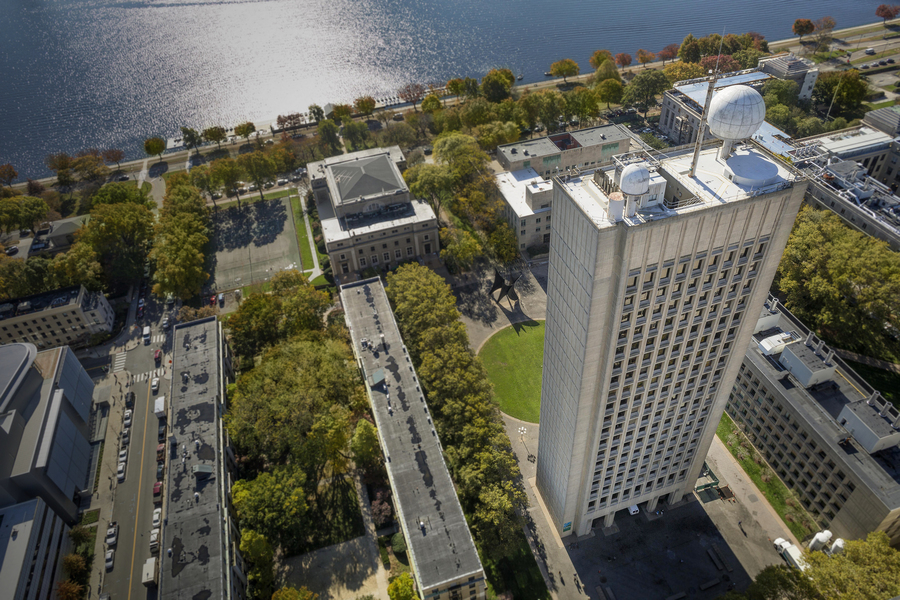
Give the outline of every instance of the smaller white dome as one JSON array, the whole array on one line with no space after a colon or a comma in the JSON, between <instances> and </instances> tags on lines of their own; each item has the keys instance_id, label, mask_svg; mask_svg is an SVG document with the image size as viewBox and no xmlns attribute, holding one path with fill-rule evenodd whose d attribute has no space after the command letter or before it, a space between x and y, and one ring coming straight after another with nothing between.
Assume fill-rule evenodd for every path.
<instances>
[{"instance_id":1,"label":"smaller white dome","mask_svg":"<svg viewBox=\"0 0 900 600\"><path fill-rule=\"evenodd\" d=\"M755 90L745 85L731 85L716 92L711 102L707 119L710 132L717 137L721 139L739 140L751 137L758 129L764 121L766 109L762 96Z\"/></svg>"},{"instance_id":2,"label":"smaller white dome","mask_svg":"<svg viewBox=\"0 0 900 600\"><path fill-rule=\"evenodd\" d=\"M642 195L649 192L649 187L650 175L649 171L643 163L632 163L624 168L622 172L619 184L619 188L624 194L631 195Z\"/></svg>"}]
</instances>

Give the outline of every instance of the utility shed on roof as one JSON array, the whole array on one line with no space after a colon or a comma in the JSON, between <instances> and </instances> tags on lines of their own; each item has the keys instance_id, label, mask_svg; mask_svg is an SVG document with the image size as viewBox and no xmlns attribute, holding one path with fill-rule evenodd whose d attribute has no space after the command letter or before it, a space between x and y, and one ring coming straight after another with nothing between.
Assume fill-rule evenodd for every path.
<instances>
[{"instance_id":1,"label":"utility shed on roof","mask_svg":"<svg viewBox=\"0 0 900 600\"><path fill-rule=\"evenodd\" d=\"M797 342L786 346L779 360L798 380L806 388L834 378L835 372L835 364L826 362L814 349L803 343Z\"/></svg>"},{"instance_id":2,"label":"utility shed on roof","mask_svg":"<svg viewBox=\"0 0 900 600\"><path fill-rule=\"evenodd\" d=\"M441 445L431 420L431 415L410 358L406 350L384 289L378 277L341 286L341 295L357 361L364 374L393 492L399 520L408 545L412 568L422 599L438 600L485 598L486 588L483 569L443 457ZM375 384L370 375L384 369L385 381Z\"/></svg>"}]
</instances>

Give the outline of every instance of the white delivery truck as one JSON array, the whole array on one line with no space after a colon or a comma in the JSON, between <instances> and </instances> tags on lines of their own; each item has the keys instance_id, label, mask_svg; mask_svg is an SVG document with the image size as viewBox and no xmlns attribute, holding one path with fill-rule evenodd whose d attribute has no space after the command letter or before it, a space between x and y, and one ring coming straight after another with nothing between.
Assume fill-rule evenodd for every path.
<instances>
[{"instance_id":1,"label":"white delivery truck","mask_svg":"<svg viewBox=\"0 0 900 600\"><path fill-rule=\"evenodd\" d=\"M782 538L777 538L774 542L774 547L789 565L802 571L807 570L807 565L803 559L801 550L797 546Z\"/></svg>"},{"instance_id":2,"label":"white delivery truck","mask_svg":"<svg viewBox=\"0 0 900 600\"><path fill-rule=\"evenodd\" d=\"M158 561L157 557L151 557L146 560L143 566L142 573L142 581L143 585L149 588L158 586Z\"/></svg>"},{"instance_id":3,"label":"white delivery truck","mask_svg":"<svg viewBox=\"0 0 900 600\"><path fill-rule=\"evenodd\" d=\"M150 326L144 326L143 331L143 340L145 345L149 345L151 342L151 330Z\"/></svg>"},{"instance_id":4,"label":"white delivery truck","mask_svg":"<svg viewBox=\"0 0 900 600\"><path fill-rule=\"evenodd\" d=\"M162 419L166 418L166 401L165 396L160 396L155 399L154 407L154 411L158 419Z\"/></svg>"}]
</instances>

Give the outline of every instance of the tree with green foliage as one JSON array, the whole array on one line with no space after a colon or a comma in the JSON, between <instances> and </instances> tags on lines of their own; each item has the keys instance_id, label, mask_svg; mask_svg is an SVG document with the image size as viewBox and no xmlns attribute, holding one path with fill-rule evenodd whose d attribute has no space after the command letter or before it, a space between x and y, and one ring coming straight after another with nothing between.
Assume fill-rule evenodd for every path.
<instances>
[{"instance_id":1,"label":"tree with green foliage","mask_svg":"<svg viewBox=\"0 0 900 600\"><path fill-rule=\"evenodd\" d=\"M256 151L240 155L237 160L243 171L253 183L257 185L260 199L264 199L264 184L276 175L276 166L270 155L262 151Z\"/></svg>"},{"instance_id":2,"label":"tree with green foliage","mask_svg":"<svg viewBox=\"0 0 900 600\"><path fill-rule=\"evenodd\" d=\"M595 50L589 60L589 63L595 70L600 68L601 64L605 62L615 63L612 53L610 51L603 49Z\"/></svg>"},{"instance_id":3,"label":"tree with green foliage","mask_svg":"<svg viewBox=\"0 0 900 600\"><path fill-rule=\"evenodd\" d=\"M501 222L489 236L488 241L493 255L500 263L504 264L509 263L518 258L519 254L517 246L517 239L513 230L506 222Z\"/></svg>"},{"instance_id":4,"label":"tree with green foliage","mask_svg":"<svg viewBox=\"0 0 900 600\"><path fill-rule=\"evenodd\" d=\"M346 117L343 122L343 137L346 143L354 150L360 150L365 149L367 141L369 137L369 129L365 122L359 121L354 121Z\"/></svg>"},{"instance_id":5,"label":"tree with green foliage","mask_svg":"<svg viewBox=\"0 0 900 600\"><path fill-rule=\"evenodd\" d=\"M0 166L0 183L9 187L11 187L11 183L18 177L18 173L12 165L11 163L7 163Z\"/></svg>"},{"instance_id":6,"label":"tree with green foliage","mask_svg":"<svg viewBox=\"0 0 900 600\"><path fill-rule=\"evenodd\" d=\"M350 445L355 463L360 467L367 470L381 463L383 459L383 455L376 428L367 420L363 418L358 421Z\"/></svg>"},{"instance_id":7,"label":"tree with green foliage","mask_svg":"<svg viewBox=\"0 0 900 600\"><path fill-rule=\"evenodd\" d=\"M860 78L859 70L852 69L847 71L828 71L820 74L815 83L812 94L813 100L820 105L830 106L833 100L837 112L851 112L857 109L865 99L868 92L868 86L865 80Z\"/></svg>"},{"instance_id":8,"label":"tree with green foliage","mask_svg":"<svg viewBox=\"0 0 900 600\"><path fill-rule=\"evenodd\" d=\"M221 185L216 176L216 172L211 164L203 164L192 168L189 173L190 177L190 181L193 186L205 193L212 198L214 193Z\"/></svg>"},{"instance_id":9,"label":"tree with green foliage","mask_svg":"<svg viewBox=\"0 0 900 600\"><path fill-rule=\"evenodd\" d=\"M683 63L699 63L701 56L701 52L700 45L694 36L689 32L680 45L678 52L678 56Z\"/></svg>"},{"instance_id":10,"label":"tree with green foliage","mask_svg":"<svg viewBox=\"0 0 900 600\"><path fill-rule=\"evenodd\" d=\"M784 105L776 104L766 110L766 121L778 128L790 134L796 129L796 122L793 114L790 108Z\"/></svg>"},{"instance_id":11,"label":"tree with green foliage","mask_svg":"<svg viewBox=\"0 0 900 600\"><path fill-rule=\"evenodd\" d=\"M645 118L650 105L655 101L655 96L664 92L669 88L669 81L662 71L654 70L646 70L639 73L625 88L622 99L623 103L629 105L642 106Z\"/></svg>"},{"instance_id":12,"label":"tree with green foliage","mask_svg":"<svg viewBox=\"0 0 900 600\"><path fill-rule=\"evenodd\" d=\"M566 58L553 63L550 68L550 73L555 77L563 77L565 83L567 83L567 78L570 76L577 76L580 72L579 65L574 60Z\"/></svg>"},{"instance_id":13,"label":"tree with green foliage","mask_svg":"<svg viewBox=\"0 0 900 600\"><path fill-rule=\"evenodd\" d=\"M21 229L27 229L34 232L47 216L50 210L44 199L28 196L17 197L19 225Z\"/></svg>"},{"instance_id":14,"label":"tree with green foliage","mask_svg":"<svg viewBox=\"0 0 900 600\"><path fill-rule=\"evenodd\" d=\"M189 151L193 149L199 149L199 147L203 141L203 136L196 129L188 127L181 127L180 129L182 137L182 141Z\"/></svg>"},{"instance_id":15,"label":"tree with green foliage","mask_svg":"<svg viewBox=\"0 0 900 600\"><path fill-rule=\"evenodd\" d=\"M255 531L266 540L271 540L289 552L297 549L308 534L307 530L310 525L305 519L308 508L306 496L306 477L303 471L292 465L279 467L261 473L253 480L238 480L234 485L232 491L233 504L242 529Z\"/></svg>"},{"instance_id":16,"label":"tree with green foliage","mask_svg":"<svg viewBox=\"0 0 900 600\"><path fill-rule=\"evenodd\" d=\"M229 158L222 158L212 162L210 166L210 178L222 185L228 194L236 195L239 208L240 204L239 184L244 176L244 171L241 165L236 160Z\"/></svg>"},{"instance_id":17,"label":"tree with green foliage","mask_svg":"<svg viewBox=\"0 0 900 600\"><path fill-rule=\"evenodd\" d=\"M231 344L235 352L239 356L252 358L276 342L279 338L278 320L280 316L280 299L276 296L265 294L252 294L244 298L237 310L228 316L228 327L231 333Z\"/></svg>"},{"instance_id":18,"label":"tree with green foliage","mask_svg":"<svg viewBox=\"0 0 900 600\"><path fill-rule=\"evenodd\" d=\"M156 137L152 137L144 140L144 151L149 156L158 155L161 163L161 156L166 148L166 143L162 138Z\"/></svg>"},{"instance_id":19,"label":"tree with green foliage","mask_svg":"<svg viewBox=\"0 0 900 600\"><path fill-rule=\"evenodd\" d=\"M759 63L759 59L767 55L766 54L754 48L748 48L739 50L732 54L732 58L739 64L742 69L748 69L757 67Z\"/></svg>"},{"instance_id":20,"label":"tree with green foliage","mask_svg":"<svg viewBox=\"0 0 900 600\"><path fill-rule=\"evenodd\" d=\"M411 191L416 197L426 199L437 217L441 219L441 209L444 199L449 195L452 188L453 178L451 171L447 166L423 163L406 170L403 174L404 179Z\"/></svg>"},{"instance_id":21,"label":"tree with green foliage","mask_svg":"<svg viewBox=\"0 0 900 600\"><path fill-rule=\"evenodd\" d=\"M620 81L613 79L606 79L599 84L596 88L598 99L607 104L607 109L609 109L611 103L620 103L624 93L624 87Z\"/></svg>"},{"instance_id":22,"label":"tree with green foliage","mask_svg":"<svg viewBox=\"0 0 900 600\"><path fill-rule=\"evenodd\" d=\"M470 269L474 261L481 253L481 247L477 239L470 232L457 228L441 228L440 233L442 248L439 254L443 260L460 271L466 271Z\"/></svg>"},{"instance_id":23,"label":"tree with green foliage","mask_svg":"<svg viewBox=\"0 0 900 600\"><path fill-rule=\"evenodd\" d=\"M805 555L808 567L805 573L824 598L843 598L849 600L863 600L895 597L900 594L900 551L891 547L890 540L884 531L877 531L868 534L865 540L847 540L843 553L830 556L820 552L810 552Z\"/></svg>"},{"instance_id":24,"label":"tree with green foliage","mask_svg":"<svg viewBox=\"0 0 900 600\"><path fill-rule=\"evenodd\" d=\"M105 286L104 271L97 254L89 244L79 241L74 244L67 252L58 254L53 257L50 268L56 287L65 287L77 285L84 285L89 291L101 291Z\"/></svg>"},{"instance_id":25,"label":"tree with green foliage","mask_svg":"<svg viewBox=\"0 0 900 600\"><path fill-rule=\"evenodd\" d=\"M811 33L815 30L815 24L809 19L796 19L792 26L792 31L794 34L799 36L799 41L802 45L802 37Z\"/></svg>"},{"instance_id":26,"label":"tree with green foliage","mask_svg":"<svg viewBox=\"0 0 900 600\"><path fill-rule=\"evenodd\" d=\"M140 187L134 186L124 182L112 182L103 186L91 197L91 206L98 206L104 204L115 204L128 203L145 204L151 201L147 193L143 191ZM155 204L151 207L155 209Z\"/></svg>"},{"instance_id":27,"label":"tree with green foliage","mask_svg":"<svg viewBox=\"0 0 900 600\"><path fill-rule=\"evenodd\" d=\"M403 572L390 583L388 587L389 600L420 600L415 591L415 585L414 581L408 572Z\"/></svg>"},{"instance_id":28,"label":"tree with green foliage","mask_svg":"<svg viewBox=\"0 0 900 600\"><path fill-rule=\"evenodd\" d=\"M71 528L68 534L73 546L77 549L78 547L92 539L93 532L86 527L86 526L78 524Z\"/></svg>"},{"instance_id":29,"label":"tree with green foliage","mask_svg":"<svg viewBox=\"0 0 900 600\"><path fill-rule=\"evenodd\" d=\"M667 147L669 145L664 142L649 132L640 134L640 137L642 141L653 149L660 150Z\"/></svg>"},{"instance_id":30,"label":"tree with green foliage","mask_svg":"<svg viewBox=\"0 0 900 600\"><path fill-rule=\"evenodd\" d=\"M155 267L155 283L152 288L154 294L161 297L171 294L182 299L187 299L199 294L210 275L205 271L206 257L204 250L209 239L207 217L185 212L181 212L170 217L161 219L156 229L156 243L150 255Z\"/></svg>"},{"instance_id":31,"label":"tree with green foliage","mask_svg":"<svg viewBox=\"0 0 900 600\"><path fill-rule=\"evenodd\" d=\"M254 123L248 121L235 126L234 131L236 136L244 138L245 142L249 142L249 137L255 133L256 127Z\"/></svg>"},{"instance_id":32,"label":"tree with green foliage","mask_svg":"<svg viewBox=\"0 0 900 600\"><path fill-rule=\"evenodd\" d=\"M89 153L84 153L73 160L71 165L73 170L81 180L91 182L99 182L107 178L110 171L99 154Z\"/></svg>"},{"instance_id":33,"label":"tree with green foliage","mask_svg":"<svg viewBox=\"0 0 900 600\"><path fill-rule=\"evenodd\" d=\"M376 100L370 96L363 96L356 99L354 103L355 110L366 118L370 118L376 108Z\"/></svg>"},{"instance_id":34,"label":"tree with green foliage","mask_svg":"<svg viewBox=\"0 0 900 600\"><path fill-rule=\"evenodd\" d=\"M485 151L490 151L494 149L499 145L511 143L518 141L521 135L519 125L513 122L491 121L493 122L478 126L474 132L476 138L481 149Z\"/></svg>"},{"instance_id":35,"label":"tree with green foliage","mask_svg":"<svg viewBox=\"0 0 900 600\"><path fill-rule=\"evenodd\" d=\"M317 600L318 596L319 595L312 592L304 586L298 589L290 586L286 586L276 591L272 596L271 600Z\"/></svg>"},{"instance_id":36,"label":"tree with green foliage","mask_svg":"<svg viewBox=\"0 0 900 600\"><path fill-rule=\"evenodd\" d=\"M762 94L767 107L770 107L779 104L789 107L797 106L799 98L799 86L795 81L772 78L765 83L762 89Z\"/></svg>"},{"instance_id":37,"label":"tree with green foliage","mask_svg":"<svg viewBox=\"0 0 900 600\"><path fill-rule=\"evenodd\" d=\"M218 126L212 126L202 130L202 138L209 142L216 143L218 148L221 148L221 143L227 139L227 133L224 127Z\"/></svg>"},{"instance_id":38,"label":"tree with green foliage","mask_svg":"<svg viewBox=\"0 0 900 600\"><path fill-rule=\"evenodd\" d=\"M405 538L402 532L396 532L391 538L391 547L394 553L405 554L407 551L407 546Z\"/></svg>"},{"instance_id":39,"label":"tree with green foliage","mask_svg":"<svg viewBox=\"0 0 900 600\"><path fill-rule=\"evenodd\" d=\"M15 229L19 228L20 220L20 212L19 207L21 196L15 196L6 198L0 198L0 231L10 233Z\"/></svg>"},{"instance_id":40,"label":"tree with green foliage","mask_svg":"<svg viewBox=\"0 0 900 600\"><path fill-rule=\"evenodd\" d=\"M622 79L617 67L613 61L603 61L597 69L594 75L593 82L595 86L609 79L613 79L621 83Z\"/></svg>"},{"instance_id":41,"label":"tree with green foliage","mask_svg":"<svg viewBox=\"0 0 900 600\"><path fill-rule=\"evenodd\" d=\"M798 215L778 269L777 286L784 296L786 306L799 318L831 342L840 347L877 356L885 346L885 325L900 329L900 316L895 309L900 303L900 255L891 251L886 243L849 228L832 212L804 206Z\"/></svg>"},{"instance_id":42,"label":"tree with green foliage","mask_svg":"<svg viewBox=\"0 0 900 600\"><path fill-rule=\"evenodd\" d=\"M453 178L454 185L461 187L478 176L487 173L490 157L480 148L476 139L468 135L456 132L452 132L438 137L433 146L434 157L437 164L448 167Z\"/></svg>"},{"instance_id":43,"label":"tree with green foliage","mask_svg":"<svg viewBox=\"0 0 900 600\"><path fill-rule=\"evenodd\" d=\"M427 114L432 114L442 109L442 105L440 97L437 94L431 93L422 100L421 105L422 111Z\"/></svg>"},{"instance_id":44,"label":"tree with green foliage","mask_svg":"<svg viewBox=\"0 0 900 600\"><path fill-rule=\"evenodd\" d=\"M481 85L481 92L484 98L490 102L496 103L510 97L511 90L516 81L515 76L509 69L492 69L482 78Z\"/></svg>"},{"instance_id":45,"label":"tree with green foliage","mask_svg":"<svg viewBox=\"0 0 900 600\"><path fill-rule=\"evenodd\" d=\"M241 531L239 548L243 559L249 563L248 577L252 596L258 598L268 598L272 593L272 588L274 581L274 550L265 536L251 529L242 528Z\"/></svg>"},{"instance_id":46,"label":"tree with green foliage","mask_svg":"<svg viewBox=\"0 0 900 600\"><path fill-rule=\"evenodd\" d=\"M329 156L334 156L342 153L342 147L339 135L339 128L331 119L326 119L318 122L317 130L319 138L320 145L323 151Z\"/></svg>"},{"instance_id":47,"label":"tree with green foliage","mask_svg":"<svg viewBox=\"0 0 900 600\"><path fill-rule=\"evenodd\" d=\"M322 107L316 104L311 104L308 108L310 119L316 123L318 123L325 119L325 115L326 116Z\"/></svg>"},{"instance_id":48,"label":"tree with green foliage","mask_svg":"<svg viewBox=\"0 0 900 600\"><path fill-rule=\"evenodd\" d=\"M595 90L587 87L580 86L570 91L563 93L568 115L570 113L578 118L582 127L597 117L600 111L598 95Z\"/></svg>"}]
</instances>

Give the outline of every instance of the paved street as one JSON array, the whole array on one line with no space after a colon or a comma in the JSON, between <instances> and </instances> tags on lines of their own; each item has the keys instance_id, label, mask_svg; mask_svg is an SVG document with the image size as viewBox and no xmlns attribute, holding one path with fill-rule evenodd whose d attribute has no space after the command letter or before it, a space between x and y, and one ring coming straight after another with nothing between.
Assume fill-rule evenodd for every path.
<instances>
[{"instance_id":1,"label":"paved street","mask_svg":"<svg viewBox=\"0 0 900 600\"><path fill-rule=\"evenodd\" d=\"M86 510L100 508L96 554L89 598L97 598L100 592L110 593L111 598L127 600L154 600L157 592L145 588L140 581L143 562L150 556L149 535L154 507L152 493L153 485L156 481L156 451L159 422L153 411L153 400L160 395L168 395L171 379L169 364L171 345L169 333L160 326L164 314L174 315L174 308L166 312L163 305L147 294L145 318L130 324L113 344L109 356L93 351L79 359L98 385L98 398L109 397L110 411L100 472L100 486ZM106 571L103 567L106 546L103 540L109 521L118 521L120 528L113 569ZM134 391L135 397L129 444L121 444L125 396L128 391ZM128 453L125 481L117 482L118 453L124 447ZM152 325L151 344L144 344L140 332L144 325ZM159 393L153 393L151 387L152 377L160 377ZM163 351L162 360L157 364L153 355L158 348ZM129 314L132 319L138 302L134 298ZM102 366L111 366L110 373L104 373Z\"/></svg>"}]
</instances>

